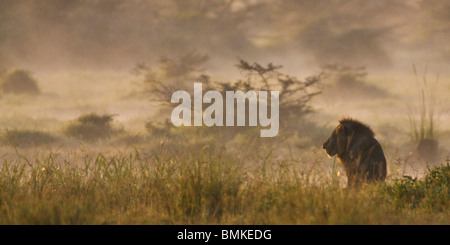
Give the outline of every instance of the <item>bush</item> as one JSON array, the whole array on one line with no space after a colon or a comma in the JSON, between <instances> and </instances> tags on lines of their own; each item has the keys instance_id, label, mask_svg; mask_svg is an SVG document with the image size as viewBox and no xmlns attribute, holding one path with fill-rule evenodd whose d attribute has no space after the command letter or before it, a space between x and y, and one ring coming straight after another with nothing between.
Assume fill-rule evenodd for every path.
<instances>
[{"instance_id":1,"label":"bush","mask_svg":"<svg viewBox=\"0 0 450 245\"><path fill-rule=\"evenodd\" d=\"M65 133L67 136L89 141L96 141L96 140L108 138L115 134L121 131L113 128L111 124L113 120L114 115L104 114L106 115L100 115L93 113L90 114L86 114L81 116L77 119L69 124L65 130Z\"/></svg>"},{"instance_id":2,"label":"bush","mask_svg":"<svg viewBox=\"0 0 450 245\"><path fill-rule=\"evenodd\" d=\"M148 133L152 135L153 136L166 136L170 134L170 130L171 124L168 120L164 123L148 122L147 122L145 126Z\"/></svg>"},{"instance_id":3,"label":"bush","mask_svg":"<svg viewBox=\"0 0 450 245\"><path fill-rule=\"evenodd\" d=\"M428 167L428 171L425 176L421 179L404 176L402 178L394 180L394 185L389 188L389 192L395 199L396 206L409 206L413 208L422 207L428 207L434 209L446 209L450 203L450 165L448 161L447 164L432 169Z\"/></svg>"},{"instance_id":4,"label":"bush","mask_svg":"<svg viewBox=\"0 0 450 245\"><path fill-rule=\"evenodd\" d=\"M35 147L39 146L48 145L57 141L56 137L50 134L44 132L28 130L20 130L14 129L16 130L6 130L0 138L0 144L7 145L15 147Z\"/></svg>"},{"instance_id":5,"label":"bush","mask_svg":"<svg viewBox=\"0 0 450 245\"><path fill-rule=\"evenodd\" d=\"M30 72L20 69L16 69L11 72L7 73L1 80L0 85L0 89L3 93L16 94L25 94L36 95L40 93L40 91L36 80L32 77Z\"/></svg>"}]
</instances>

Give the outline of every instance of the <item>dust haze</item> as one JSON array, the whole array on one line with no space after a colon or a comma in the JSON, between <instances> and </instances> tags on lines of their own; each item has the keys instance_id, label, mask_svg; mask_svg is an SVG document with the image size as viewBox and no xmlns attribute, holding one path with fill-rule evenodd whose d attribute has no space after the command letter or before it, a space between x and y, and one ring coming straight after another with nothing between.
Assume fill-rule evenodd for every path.
<instances>
[{"instance_id":1,"label":"dust haze","mask_svg":"<svg viewBox=\"0 0 450 245\"><path fill-rule=\"evenodd\" d=\"M3 132L3 147L34 148L52 150L62 146L75 148L84 141L76 136L87 121L105 130L118 151L133 145L145 145L149 138L157 138L167 130L165 120L171 116L164 101L173 89L192 89L193 82L202 79L212 84L230 83L247 77L236 66L241 59L251 63L280 65L282 73L303 80L316 75L319 82L307 90L307 101L300 111L280 115L280 121L293 119L290 114L301 114L300 120L287 122L280 133L286 144L275 144L281 156L306 155L330 167L333 160L328 160L320 147L341 117L352 117L365 122L373 128L387 155L390 174L400 171L424 169L427 163L443 163L448 155L450 130L447 98L450 88L450 2L438 0L393 1L331 0L304 0L300 1L250 0L99 0L85 1L63 0L1 0L0 5L0 69L3 85L0 97L0 126ZM11 130L43 132L57 139L45 144L25 144L9 139ZM233 140L222 144L235 154L239 148L235 143L247 138L246 134L234 134ZM422 154L421 140L435 140L437 146ZM23 93L33 80L37 84L36 93ZM27 80L21 83L22 88L11 87L14 79ZM159 87L152 81L158 81Z\"/></svg>"},{"instance_id":2,"label":"dust haze","mask_svg":"<svg viewBox=\"0 0 450 245\"><path fill-rule=\"evenodd\" d=\"M86 69L125 69L140 61L153 61L162 55L174 55L187 50L198 50L211 56L217 62L241 56L257 60L284 60L284 64L305 62L310 67L330 62L390 69L394 66L422 62L444 64L450 60L450 48L447 41L450 27L448 14L449 4L445 1L335 1L258 1L254 0L244 1L192 1L119 1L60 1L54 0L32 1L5 1L0 2L1 61L3 66L25 65L38 68L59 69L81 68Z\"/></svg>"}]
</instances>

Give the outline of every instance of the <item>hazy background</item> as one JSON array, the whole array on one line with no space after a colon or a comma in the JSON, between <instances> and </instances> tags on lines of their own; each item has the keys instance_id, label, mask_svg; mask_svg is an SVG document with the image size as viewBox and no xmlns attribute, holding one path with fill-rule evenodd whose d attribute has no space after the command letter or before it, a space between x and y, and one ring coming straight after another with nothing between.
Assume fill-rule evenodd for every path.
<instances>
[{"instance_id":1,"label":"hazy background","mask_svg":"<svg viewBox=\"0 0 450 245\"><path fill-rule=\"evenodd\" d=\"M283 72L302 79L333 67L350 67L350 77L337 74L322 81L323 94L310 101L314 111L307 119L316 125L316 131L304 129L294 141L297 148L308 145L317 150L341 117L349 115L372 125L391 162L415 148L409 137L410 129L408 108L419 108L418 85L424 76L428 82L435 82L436 123L442 156L448 155L450 128L446 98L450 89L450 2L443 0L379 0L375 1L357 0L259 0L155 0L151 1L135 0L0 0L0 72L18 68L28 70L37 81L42 94L36 97L9 95L0 95L0 125L2 129L21 128L61 132L68 121L77 118L80 114L92 112L114 114L116 121L129 132L143 132L146 122L168 118L170 114L154 114L157 104L151 101L151 95L136 96L142 89L142 78L132 72L137 64L145 63L156 71L161 64L162 57L176 58L191 51L209 57L194 68L211 76L213 81L230 81L242 75L235 66L239 58L262 64L272 63L283 66ZM413 71L413 63L417 69L417 77Z\"/></svg>"},{"instance_id":2,"label":"hazy background","mask_svg":"<svg viewBox=\"0 0 450 245\"><path fill-rule=\"evenodd\" d=\"M133 0L93 0L89 1L59 0L1 0L0 5L0 64L4 67L16 66L57 70L78 68L87 69L112 69L127 70L137 62L156 60L160 55L171 55L194 49L208 54L217 67L225 60L234 62L237 56L253 60L267 60L280 62L286 66L302 69L333 62L367 66L371 69L392 69L399 66L409 68L411 63L427 63L431 66L445 67L450 61L450 2L442 0L412 0L408 1L388 0L372 1L350 0L288 0L282 1L260 0L155 0L151 1Z\"/></svg>"}]
</instances>

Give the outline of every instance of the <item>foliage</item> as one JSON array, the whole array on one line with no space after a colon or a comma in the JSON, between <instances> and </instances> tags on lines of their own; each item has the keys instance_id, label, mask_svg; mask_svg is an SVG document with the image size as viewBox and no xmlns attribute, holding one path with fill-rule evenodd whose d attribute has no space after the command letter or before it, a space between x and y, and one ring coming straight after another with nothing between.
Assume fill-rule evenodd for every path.
<instances>
[{"instance_id":1,"label":"foliage","mask_svg":"<svg viewBox=\"0 0 450 245\"><path fill-rule=\"evenodd\" d=\"M108 138L115 134L119 132L120 130L113 128L112 123L114 115L107 114L103 115L99 115L94 113L82 115L77 119L73 121L66 127L65 132L67 136L89 141L96 141L96 140Z\"/></svg>"},{"instance_id":2,"label":"foliage","mask_svg":"<svg viewBox=\"0 0 450 245\"><path fill-rule=\"evenodd\" d=\"M0 89L3 93L20 94L25 94L36 95L40 93L40 91L36 80L32 77L30 72L25 70L20 69L16 69L3 76L3 77L0 83Z\"/></svg>"},{"instance_id":3,"label":"foliage","mask_svg":"<svg viewBox=\"0 0 450 245\"><path fill-rule=\"evenodd\" d=\"M419 104L414 107L408 104L408 113L410 129L410 136L415 145L414 153L417 153L419 157L427 161L435 161L438 157L438 143L436 127L438 117L437 112L437 98L436 94L439 77L437 75L435 80L431 82L427 80L427 66L425 69L422 78L419 79L415 65L413 65L414 74L416 79L417 93Z\"/></svg>"},{"instance_id":4,"label":"foliage","mask_svg":"<svg viewBox=\"0 0 450 245\"><path fill-rule=\"evenodd\" d=\"M16 147L38 147L51 144L57 141L56 137L48 133L38 131L28 130L23 130L16 129L12 130L7 130L0 136L0 140L1 144Z\"/></svg>"},{"instance_id":5,"label":"foliage","mask_svg":"<svg viewBox=\"0 0 450 245\"><path fill-rule=\"evenodd\" d=\"M226 91L228 89L242 89L245 91L253 90L258 91L263 90L270 91L279 90L280 94L280 115L295 115L299 118L312 111L312 109L308 103L315 96L321 93L317 88L317 86L321 79L321 75L307 77L303 82L295 77L280 72L281 66L274 65L270 62L267 66L263 66L255 62L253 64L241 59L237 67L245 74L246 80L239 80L233 84L230 87L223 83L222 84L222 91Z\"/></svg>"},{"instance_id":6,"label":"foliage","mask_svg":"<svg viewBox=\"0 0 450 245\"><path fill-rule=\"evenodd\" d=\"M139 64L134 68L133 73L137 76L141 76L144 87L143 92L151 95L151 99L155 101L168 103L173 93L179 90L190 90L194 81L202 77L202 73L204 70L204 65L209 60L208 56L200 54L195 51L191 51L175 58L161 57L158 63L158 67L155 69L144 63Z\"/></svg>"},{"instance_id":7,"label":"foliage","mask_svg":"<svg viewBox=\"0 0 450 245\"><path fill-rule=\"evenodd\" d=\"M450 204L450 166L447 160L447 164L434 168L428 168L427 174L421 179L404 176L401 178L395 180L393 186L387 188L389 192L394 199L394 203L398 206L407 206L413 208L429 208L435 210L446 210Z\"/></svg>"},{"instance_id":8,"label":"foliage","mask_svg":"<svg viewBox=\"0 0 450 245\"><path fill-rule=\"evenodd\" d=\"M171 124L167 121L166 122L162 124L162 123L149 122L145 124L146 130L153 136L157 136L155 137L162 136L166 136L170 134L170 128Z\"/></svg>"},{"instance_id":9,"label":"foliage","mask_svg":"<svg viewBox=\"0 0 450 245\"><path fill-rule=\"evenodd\" d=\"M240 90L244 92L251 91L279 91L279 109L280 115L284 118L280 122L282 128L289 128L295 130L299 120L312 111L312 109L309 103L313 97L321 93L317 85L321 82L321 74L309 77L302 81L293 76L280 72L281 66L270 63L266 66L256 63L250 63L244 60L240 59L236 66L240 71L244 78L231 82L212 82L210 77L203 73L205 64L208 59L206 55L201 55L195 52L193 52L180 56L176 59L162 58L157 72L145 65L139 64L135 70L136 74L143 76L143 82L145 85L144 93L149 93L153 100L160 102L165 106L173 107L176 105L169 103L172 95L175 91L182 90L192 91L194 81L203 83L203 92L213 89L218 91L224 95L226 91L235 91ZM234 129L223 129L229 131L237 131ZM248 110L246 110L246 116L248 116ZM291 123L296 125L289 125Z\"/></svg>"},{"instance_id":10,"label":"foliage","mask_svg":"<svg viewBox=\"0 0 450 245\"><path fill-rule=\"evenodd\" d=\"M205 150L174 152L163 150L148 155L137 151L127 153L115 153L111 156L89 152L66 154L51 153L37 155L31 159L21 155L16 162L4 161L0 164L0 224L280 224L449 224L448 203L449 165L432 170L423 180L406 178L393 184L374 184L355 189L341 189L321 172L302 171L304 162L293 162L268 158L252 165L246 160L217 151ZM322 184L314 183L317 179L322 179Z\"/></svg>"},{"instance_id":11,"label":"foliage","mask_svg":"<svg viewBox=\"0 0 450 245\"><path fill-rule=\"evenodd\" d=\"M439 78L437 75L435 81L431 82L427 80L427 69L426 67L420 82L415 65L413 65L413 68L416 80L417 92L417 96L419 100L418 110L413 110L413 106L409 106L409 121L410 125L411 137L414 142L418 143L423 140L428 139L436 139L436 113L436 91L437 87L436 86Z\"/></svg>"}]
</instances>

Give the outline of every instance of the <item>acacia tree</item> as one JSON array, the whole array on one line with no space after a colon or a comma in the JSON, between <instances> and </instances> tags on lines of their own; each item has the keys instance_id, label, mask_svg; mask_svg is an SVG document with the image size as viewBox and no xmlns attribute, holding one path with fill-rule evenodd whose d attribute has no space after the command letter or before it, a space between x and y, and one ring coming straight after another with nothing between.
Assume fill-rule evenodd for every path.
<instances>
[{"instance_id":1,"label":"acacia tree","mask_svg":"<svg viewBox=\"0 0 450 245\"><path fill-rule=\"evenodd\" d=\"M312 111L312 109L309 103L313 97L321 93L317 86L321 79L322 74L308 77L304 80L301 80L293 76L281 72L280 70L283 66L270 64L264 66L257 63L250 63L241 59L237 66L244 74L246 80L239 80L233 84L246 91L253 90L265 90L270 91L277 90L281 93L279 94L280 104L280 114L289 119L301 119L303 116ZM286 122L291 120L283 120L281 123Z\"/></svg>"},{"instance_id":2,"label":"acacia tree","mask_svg":"<svg viewBox=\"0 0 450 245\"><path fill-rule=\"evenodd\" d=\"M151 101L161 102L165 104L170 103L170 99L173 93L178 90L184 90L188 91L192 90L192 82L199 81L209 84L209 78L204 74L205 70L204 65L210 58L206 55L200 54L194 50L174 58L164 56L160 58L156 67L152 67L145 63L140 63L133 69L133 73L140 78L144 87L142 93L150 95Z\"/></svg>"},{"instance_id":3,"label":"acacia tree","mask_svg":"<svg viewBox=\"0 0 450 245\"><path fill-rule=\"evenodd\" d=\"M144 64L139 64L135 70L137 75L141 76L144 87L143 93L148 94L153 101L159 102L165 108L170 109L177 105L170 103L170 98L175 91L181 90L192 91L193 82L201 82L203 85L203 92L214 89L225 95L226 91L235 91L239 90L244 92L253 91L279 91L279 108L280 116L284 118L280 122L281 128L286 128L295 129L300 119L312 111L310 104L312 98L321 93L318 86L323 74L312 76L302 80L290 75L281 72L281 66L270 63L265 66L255 62L251 64L241 58L236 66L243 74L243 78L229 82L222 81L218 82L212 82L210 76L205 75L204 65L207 61L209 57L193 52L174 58L164 57L160 59L159 67L156 69ZM246 109L246 117L248 121L248 112Z\"/></svg>"}]
</instances>

